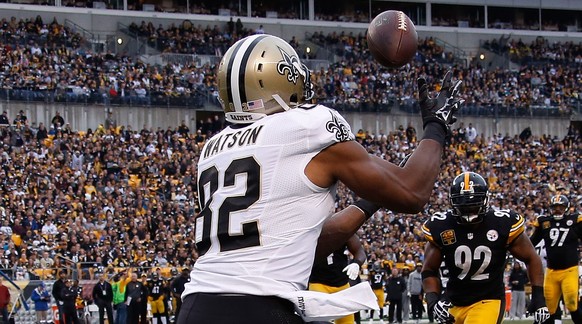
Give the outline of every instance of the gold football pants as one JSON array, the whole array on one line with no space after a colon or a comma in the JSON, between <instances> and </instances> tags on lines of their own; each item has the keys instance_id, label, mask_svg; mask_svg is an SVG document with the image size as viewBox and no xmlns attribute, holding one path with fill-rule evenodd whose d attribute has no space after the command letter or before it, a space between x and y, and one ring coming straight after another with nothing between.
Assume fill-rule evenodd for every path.
<instances>
[{"instance_id":1,"label":"gold football pants","mask_svg":"<svg viewBox=\"0 0 582 324\"><path fill-rule=\"evenodd\" d=\"M552 315L556 312L560 298L563 295L564 304L569 311L574 313L578 308L578 291L579 287L578 270L578 266L574 266L569 268L560 270L556 270L548 268L546 270L544 281L544 298L545 296L547 307Z\"/></svg>"},{"instance_id":2,"label":"gold football pants","mask_svg":"<svg viewBox=\"0 0 582 324\"><path fill-rule=\"evenodd\" d=\"M504 301L490 299L480 301L468 306L454 306L449 310L451 315L453 315L455 319L455 324L497 324L502 322L504 315L505 308Z\"/></svg>"}]
</instances>

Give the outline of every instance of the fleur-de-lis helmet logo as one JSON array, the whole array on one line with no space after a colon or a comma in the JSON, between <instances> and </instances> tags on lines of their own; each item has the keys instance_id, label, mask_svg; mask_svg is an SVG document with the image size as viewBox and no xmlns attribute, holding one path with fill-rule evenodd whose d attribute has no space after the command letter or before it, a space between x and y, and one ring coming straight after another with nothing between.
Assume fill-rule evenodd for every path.
<instances>
[{"instance_id":1,"label":"fleur-de-lis helmet logo","mask_svg":"<svg viewBox=\"0 0 582 324\"><path fill-rule=\"evenodd\" d=\"M304 91L304 95L306 99L311 99L314 94L313 87L310 76L310 71L305 64L301 63L296 55L290 55L280 47L278 47L283 59L277 63L277 69L278 73L282 75L286 75L288 81L296 85L299 78L301 76L305 84Z\"/></svg>"}]
</instances>

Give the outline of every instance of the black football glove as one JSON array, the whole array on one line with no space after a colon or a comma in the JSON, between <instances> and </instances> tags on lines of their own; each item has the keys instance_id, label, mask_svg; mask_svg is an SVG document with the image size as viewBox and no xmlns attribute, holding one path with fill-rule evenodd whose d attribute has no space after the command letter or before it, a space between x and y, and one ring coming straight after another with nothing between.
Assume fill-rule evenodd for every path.
<instances>
[{"instance_id":1,"label":"black football glove","mask_svg":"<svg viewBox=\"0 0 582 324\"><path fill-rule=\"evenodd\" d=\"M539 286L532 286L532 295L530 305L528 309L528 312L533 315L534 319L534 323L538 324L546 322L550 317L549 309L546 307L545 298L543 292L543 287Z\"/></svg>"},{"instance_id":2,"label":"black football glove","mask_svg":"<svg viewBox=\"0 0 582 324\"><path fill-rule=\"evenodd\" d=\"M459 98L459 92L462 81L458 80L452 83L452 74L449 70L443 79L441 89L436 98L432 98L429 94L429 87L424 78L417 79L419 95L419 103L423 120L423 129L426 128L427 123L436 122L443 126L446 132L449 133L449 125L455 122L456 118L454 115L460 108L464 100Z\"/></svg>"}]
</instances>

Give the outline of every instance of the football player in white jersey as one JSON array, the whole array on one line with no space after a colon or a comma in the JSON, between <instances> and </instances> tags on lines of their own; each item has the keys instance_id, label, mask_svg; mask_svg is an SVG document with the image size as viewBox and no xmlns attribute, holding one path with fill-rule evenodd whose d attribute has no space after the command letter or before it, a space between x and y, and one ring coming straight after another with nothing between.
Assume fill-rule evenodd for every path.
<instances>
[{"instance_id":1,"label":"football player in white jersey","mask_svg":"<svg viewBox=\"0 0 582 324\"><path fill-rule=\"evenodd\" d=\"M340 180L357 195L367 200L346 209L347 213L360 220L382 206L397 212L418 213L427 203L439 171L446 136L462 101L459 97L460 81L453 82L451 72L447 73L437 96L433 98L424 79L418 79L419 103L423 120L424 135L417 148L402 167L369 154L355 139L349 125L337 111L324 106L309 103L313 93L309 71L289 44L278 37L261 34L247 37L237 42L226 52L219 65L217 76L220 100L227 120L232 124L208 140L203 149L198 164L198 193L201 211L196 217L195 241L200 256L191 272L191 281L186 284L178 323L302 323L303 319L296 314L289 294L306 289L314 258L317 242L325 222L333 215L336 183ZM346 242L362 223L346 217L337 219L326 226L328 254Z\"/></svg>"}]
</instances>

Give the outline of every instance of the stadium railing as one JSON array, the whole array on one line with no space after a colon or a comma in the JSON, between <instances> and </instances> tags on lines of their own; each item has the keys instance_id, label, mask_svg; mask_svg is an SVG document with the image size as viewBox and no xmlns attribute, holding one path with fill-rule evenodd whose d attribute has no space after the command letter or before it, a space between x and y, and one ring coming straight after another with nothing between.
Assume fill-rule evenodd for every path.
<instances>
[{"instance_id":1,"label":"stadium railing","mask_svg":"<svg viewBox=\"0 0 582 324\"><path fill-rule=\"evenodd\" d=\"M176 267L168 265L163 266L133 267L99 266L95 266L94 262L88 263L76 262L78 263L71 264L58 268L40 268L26 269L22 267L4 268L0 270L11 280L54 280L58 279L58 273L62 270L66 271L67 277L74 280L93 280L97 279L97 274L105 273L108 278L126 273L136 273L140 276L144 274L148 276L154 272L158 272L162 278L170 278L181 271L185 267L181 266Z\"/></svg>"}]
</instances>

